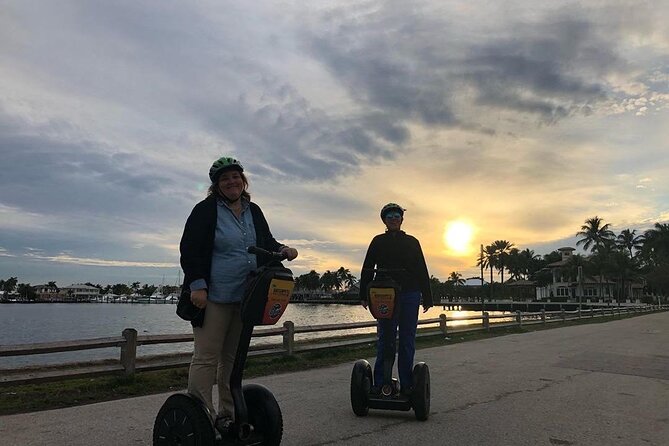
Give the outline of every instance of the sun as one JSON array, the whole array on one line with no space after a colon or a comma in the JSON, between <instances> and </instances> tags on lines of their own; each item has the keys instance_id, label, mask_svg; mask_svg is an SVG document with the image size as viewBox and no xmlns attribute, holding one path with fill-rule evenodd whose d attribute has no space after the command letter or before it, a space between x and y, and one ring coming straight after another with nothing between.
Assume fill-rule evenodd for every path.
<instances>
[{"instance_id":1,"label":"sun","mask_svg":"<svg viewBox=\"0 0 669 446\"><path fill-rule=\"evenodd\" d=\"M453 254L460 255L464 255L470 252L470 244L473 233L473 229L471 225L463 221L452 221L447 224L444 233L444 242L446 246Z\"/></svg>"}]
</instances>

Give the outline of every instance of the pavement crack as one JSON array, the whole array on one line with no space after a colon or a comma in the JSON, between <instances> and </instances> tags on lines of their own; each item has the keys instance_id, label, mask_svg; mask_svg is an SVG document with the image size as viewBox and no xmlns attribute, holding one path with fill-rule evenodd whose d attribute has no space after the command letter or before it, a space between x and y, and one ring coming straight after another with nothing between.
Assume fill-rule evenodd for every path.
<instances>
[{"instance_id":1,"label":"pavement crack","mask_svg":"<svg viewBox=\"0 0 669 446\"><path fill-rule=\"evenodd\" d=\"M519 394L540 392L557 385L559 385L572 380L573 378L591 373L591 372L584 371L570 375L563 379L559 380L550 380L542 379L540 380L546 382L537 388L527 389L523 389L505 392L496 395L492 398L482 401L472 402L443 411L437 412L431 412L431 414L450 413L467 410L476 406L497 402L508 397Z\"/></svg>"},{"instance_id":2,"label":"pavement crack","mask_svg":"<svg viewBox=\"0 0 669 446\"><path fill-rule=\"evenodd\" d=\"M549 440L552 445L574 445L575 443L570 441L558 439L556 438L550 437Z\"/></svg>"},{"instance_id":3,"label":"pavement crack","mask_svg":"<svg viewBox=\"0 0 669 446\"><path fill-rule=\"evenodd\" d=\"M384 424L374 429L365 431L350 435L341 437L323 442L313 443L309 443L309 446L320 446L336 444L340 443L347 444L347 442L354 439L363 438L366 436L378 433L383 432L389 428L400 426L404 424L410 423L414 420L406 419L408 420L398 420L397 422Z\"/></svg>"}]
</instances>

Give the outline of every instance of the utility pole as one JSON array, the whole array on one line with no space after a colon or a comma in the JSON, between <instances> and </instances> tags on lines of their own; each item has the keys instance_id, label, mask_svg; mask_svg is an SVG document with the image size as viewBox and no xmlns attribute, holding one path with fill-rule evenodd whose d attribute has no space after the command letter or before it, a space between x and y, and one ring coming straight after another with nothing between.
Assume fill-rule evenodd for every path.
<instances>
[{"instance_id":1,"label":"utility pole","mask_svg":"<svg viewBox=\"0 0 669 446\"><path fill-rule=\"evenodd\" d=\"M480 276L481 282L481 294L482 312L486 311L485 310L485 306L484 301L485 297L483 289L484 281L484 273L483 244L480 244L480 258L481 278Z\"/></svg>"},{"instance_id":2,"label":"utility pole","mask_svg":"<svg viewBox=\"0 0 669 446\"><path fill-rule=\"evenodd\" d=\"M583 274L582 267L580 264L578 267L578 273L579 293L579 311L581 311L582 304L583 286Z\"/></svg>"}]
</instances>

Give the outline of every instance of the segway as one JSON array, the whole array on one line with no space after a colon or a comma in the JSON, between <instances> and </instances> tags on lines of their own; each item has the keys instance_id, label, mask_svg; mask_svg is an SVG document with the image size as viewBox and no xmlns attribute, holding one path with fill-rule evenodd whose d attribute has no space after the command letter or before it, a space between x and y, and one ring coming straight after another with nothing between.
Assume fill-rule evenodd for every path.
<instances>
[{"instance_id":1,"label":"segway","mask_svg":"<svg viewBox=\"0 0 669 446\"><path fill-rule=\"evenodd\" d=\"M381 345L384 350L383 375L383 383L374 383L372 368L368 361L360 359L354 365L351 377L350 393L352 410L358 416L366 416L371 409L406 411L413 409L417 420L423 421L427 420L430 410L430 379L428 366L423 362L416 363L412 370L413 378L413 389L410 395L401 394L398 380L391 375L396 353L390 328L393 317L399 309L397 303L400 289L397 283L390 278L388 273L392 270L382 269L374 269L375 277L367 287L368 307L373 317L378 320L379 324L385 324L384 331L384 336L381 340ZM377 391L372 391L374 384Z\"/></svg>"},{"instance_id":2,"label":"segway","mask_svg":"<svg viewBox=\"0 0 669 446\"><path fill-rule=\"evenodd\" d=\"M254 325L273 325L278 321L284 312L290 299L294 285L292 273L279 262L286 257L280 253L274 253L255 247L248 247L248 253L269 256L272 261L254 272L249 280L240 309L243 326L230 380L230 387L234 405L235 419L227 428L225 432L220 432L214 425L214 416L200 399L189 393L179 393L170 396L162 406L155 420L153 431L153 446L164 446L279 445L282 439L283 425L281 410L273 394L264 386L257 384L241 385L242 377Z\"/></svg>"}]
</instances>

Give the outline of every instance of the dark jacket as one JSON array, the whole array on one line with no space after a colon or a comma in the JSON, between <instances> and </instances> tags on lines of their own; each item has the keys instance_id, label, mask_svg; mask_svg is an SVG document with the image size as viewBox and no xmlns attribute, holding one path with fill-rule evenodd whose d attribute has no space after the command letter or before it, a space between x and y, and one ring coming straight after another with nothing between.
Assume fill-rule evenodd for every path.
<instances>
[{"instance_id":1,"label":"dark jacket","mask_svg":"<svg viewBox=\"0 0 669 446\"><path fill-rule=\"evenodd\" d=\"M380 268L398 270L390 273L391 277L400 284L402 291L420 291L422 295L423 305L431 306L433 302L427 267L419 241L414 237L402 231L388 231L374 237L369 245L361 273L360 290L360 300L367 300L367 287L374 275L373 268Z\"/></svg>"},{"instance_id":2,"label":"dark jacket","mask_svg":"<svg viewBox=\"0 0 669 446\"><path fill-rule=\"evenodd\" d=\"M203 279L208 283L210 282L211 265L217 220L217 199L213 196L209 196L194 207L186 222L180 245L180 261L184 274L184 282L182 288L182 296L189 296L190 284L196 280ZM256 245L271 252L278 251L284 246L275 240L270 231L269 226L259 206L250 201L249 208L251 212L256 233ZM197 318L191 321L193 326L202 326L205 311L201 311ZM266 256L258 255L257 260L257 266L260 267L268 263L271 259Z\"/></svg>"}]
</instances>

